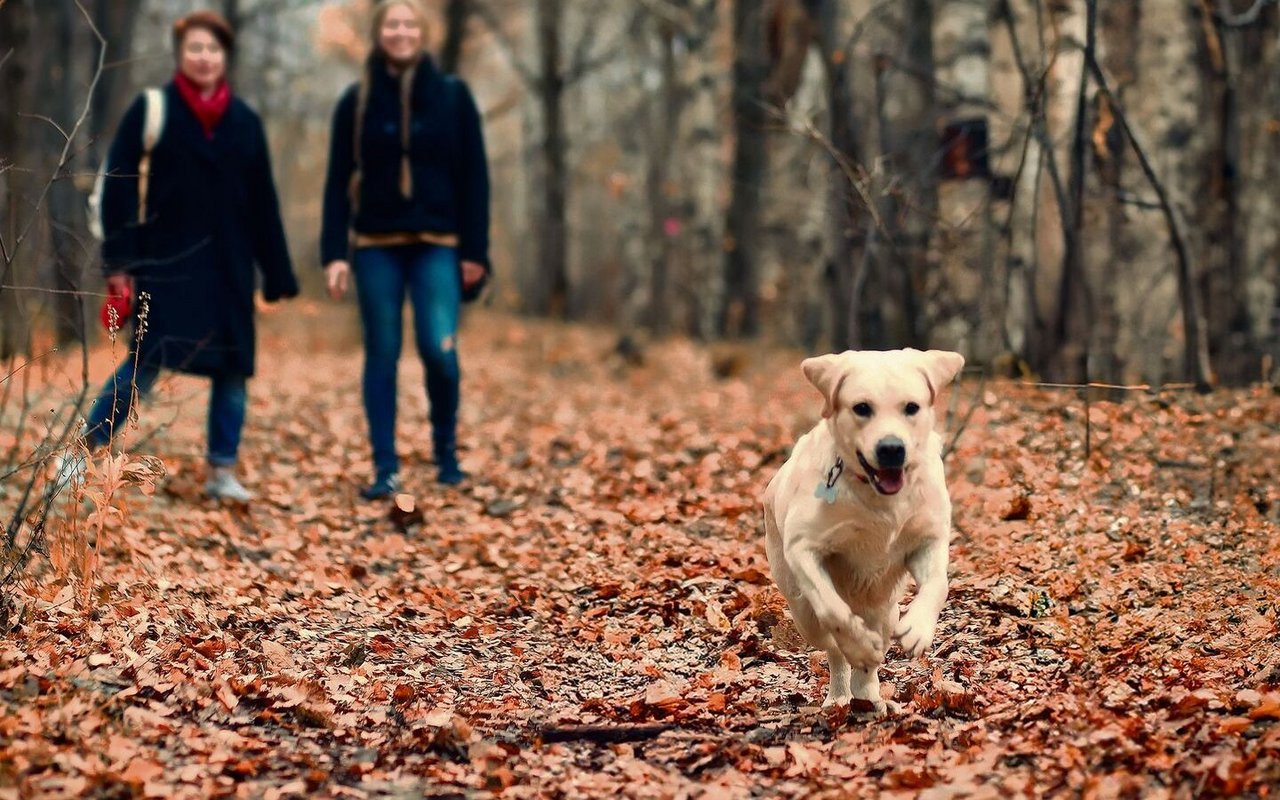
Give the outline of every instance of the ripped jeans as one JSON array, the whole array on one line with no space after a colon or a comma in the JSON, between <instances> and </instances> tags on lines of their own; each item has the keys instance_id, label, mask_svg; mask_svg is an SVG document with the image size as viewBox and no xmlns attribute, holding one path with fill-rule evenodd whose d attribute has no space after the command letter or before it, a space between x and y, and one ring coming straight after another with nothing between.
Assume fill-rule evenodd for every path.
<instances>
[{"instance_id":1,"label":"ripped jeans","mask_svg":"<svg viewBox=\"0 0 1280 800\"><path fill-rule=\"evenodd\" d=\"M397 369L402 343L402 311L406 292L413 307L413 328L418 351L424 365L434 444L437 460L445 450L451 458L455 447L460 374L456 345L461 297L461 277L455 248L428 244L357 248L353 268L364 334L365 358L362 387L376 473L381 476L399 471L395 445Z\"/></svg>"}]
</instances>

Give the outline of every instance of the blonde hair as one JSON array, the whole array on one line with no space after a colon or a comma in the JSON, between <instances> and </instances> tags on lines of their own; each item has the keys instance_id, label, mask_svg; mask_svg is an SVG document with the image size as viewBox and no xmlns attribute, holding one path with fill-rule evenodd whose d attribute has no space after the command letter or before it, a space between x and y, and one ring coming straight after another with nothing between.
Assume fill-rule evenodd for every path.
<instances>
[{"instance_id":1,"label":"blonde hair","mask_svg":"<svg viewBox=\"0 0 1280 800\"><path fill-rule=\"evenodd\" d=\"M372 47L375 52L379 50L379 37L382 25L387 15L393 7L400 6L408 9L416 18L422 32L422 47L425 51L429 30L429 20L427 14L417 0L379 0L373 10L371 20L370 36Z\"/></svg>"},{"instance_id":2,"label":"blonde hair","mask_svg":"<svg viewBox=\"0 0 1280 800\"><path fill-rule=\"evenodd\" d=\"M416 0L380 0L373 9L370 32L372 47L358 86L353 137L354 158L356 166L349 191L354 207L358 207L360 194L359 187L361 176L361 137L364 117L366 112L371 81L371 70L376 69L376 59L383 55L379 46L380 31L386 16L394 6L402 6L410 10L416 18L422 32L422 41L418 59L425 57L427 40L429 32L427 15ZM401 124L400 128L401 150L400 191L405 198L411 198L413 194L412 172L409 154L413 88L418 67L416 63L402 70L398 78L401 103Z\"/></svg>"}]
</instances>

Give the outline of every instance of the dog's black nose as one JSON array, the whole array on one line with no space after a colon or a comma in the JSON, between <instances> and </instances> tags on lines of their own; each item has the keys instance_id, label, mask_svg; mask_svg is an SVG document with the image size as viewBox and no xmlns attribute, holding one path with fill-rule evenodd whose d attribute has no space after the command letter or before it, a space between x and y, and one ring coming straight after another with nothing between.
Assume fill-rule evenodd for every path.
<instances>
[{"instance_id":1,"label":"dog's black nose","mask_svg":"<svg viewBox=\"0 0 1280 800\"><path fill-rule=\"evenodd\" d=\"M904 466L906 458L906 447L904 442L896 436L888 436L879 441L875 447L875 455L879 468L900 468Z\"/></svg>"}]
</instances>

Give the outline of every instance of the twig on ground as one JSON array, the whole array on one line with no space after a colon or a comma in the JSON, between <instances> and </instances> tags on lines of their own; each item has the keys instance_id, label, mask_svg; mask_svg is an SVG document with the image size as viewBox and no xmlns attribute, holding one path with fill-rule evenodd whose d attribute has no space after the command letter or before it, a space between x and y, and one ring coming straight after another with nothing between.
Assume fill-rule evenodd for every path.
<instances>
[{"instance_id":1,"label":"twig on ground","mask_svg":"<svg viewBox=\"0 0 1280 800\"><path fill-rule=\"evenodd\" d=\"M648 740L655 738L668 731L675 730L677 726L665 723L648 723L642 724L589 725L565 725L544 727L539 732L538 736L544 743L578 741L587 741L597 743L613 743Z\"/></svg>"}]
</instances>

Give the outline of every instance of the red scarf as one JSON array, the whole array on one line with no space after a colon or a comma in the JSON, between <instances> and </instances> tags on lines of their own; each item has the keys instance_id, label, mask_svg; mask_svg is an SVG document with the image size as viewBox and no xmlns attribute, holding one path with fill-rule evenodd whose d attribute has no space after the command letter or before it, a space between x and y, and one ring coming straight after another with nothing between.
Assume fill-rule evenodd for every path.
<instances>
[{"instance_id":1,"label":"red scarf","mask_svg":"<svg viewBox=\"0 0 1280 800\"><path fill-rule=\"evenodd\" d=\"M183 99L191 109L203 128L207 138L212 139L214 129L220 121L228 108L231 98L229 86L225 80L221 81L208 98L202 97L202 89L179 71L174 78L174 83Z\"/></svg>"}]
</instances>

